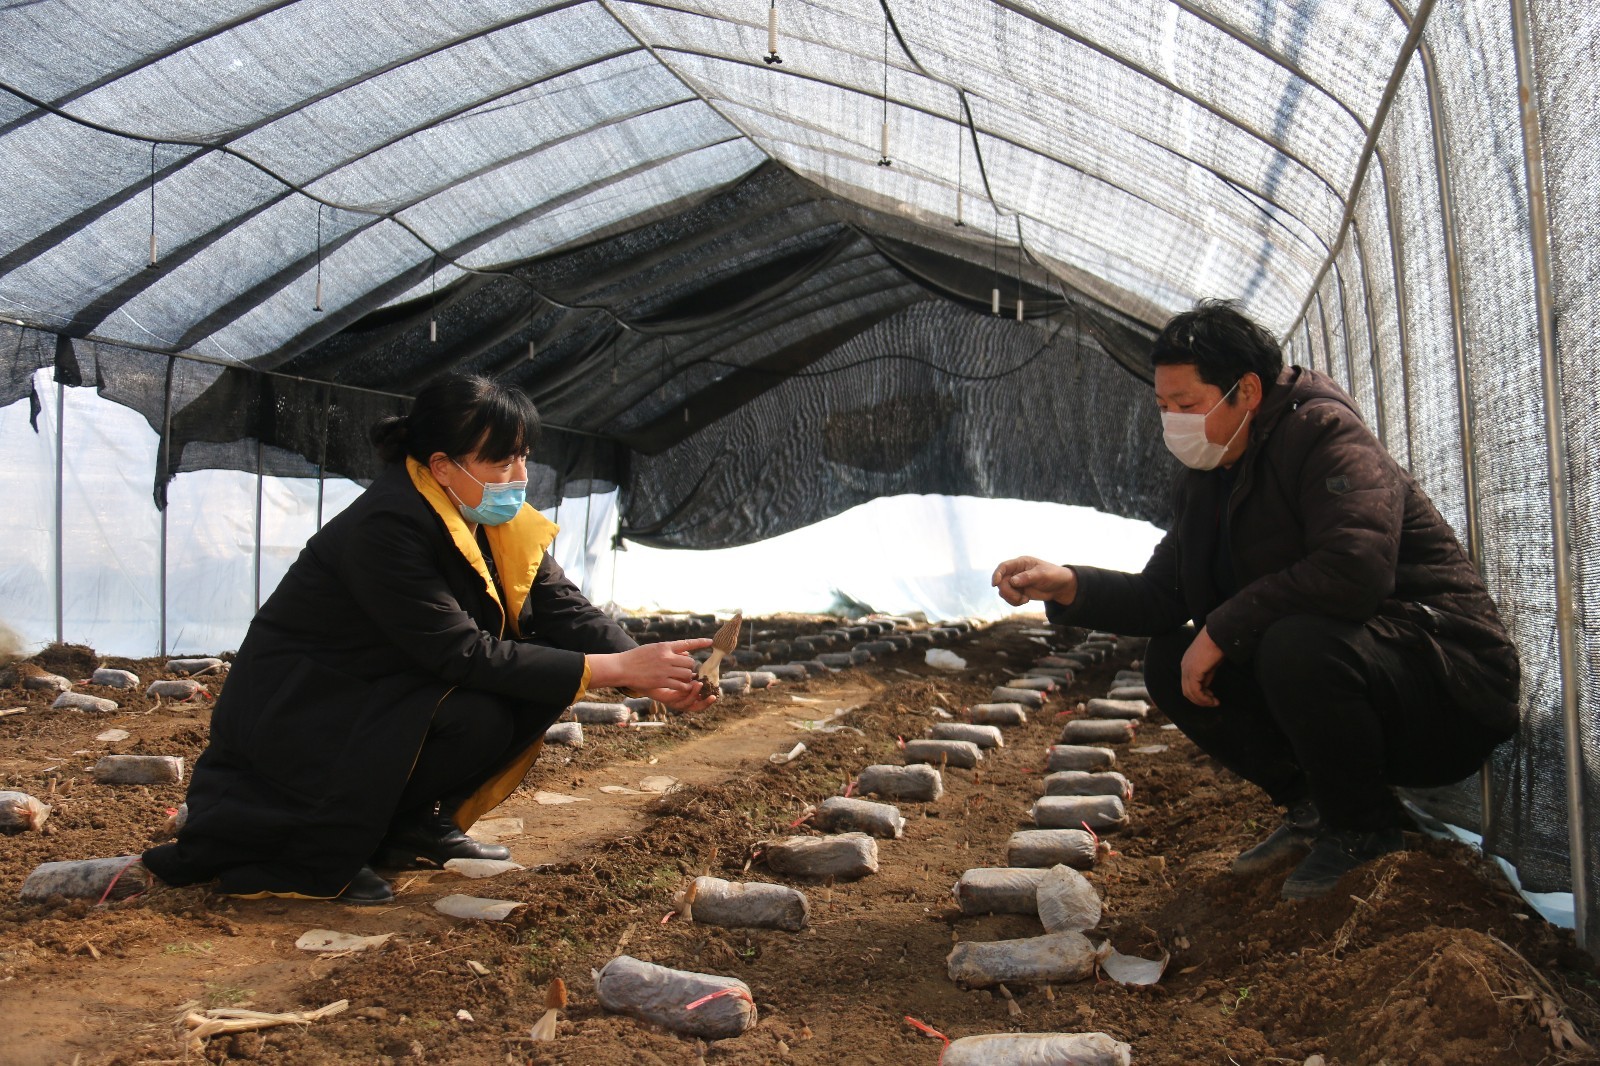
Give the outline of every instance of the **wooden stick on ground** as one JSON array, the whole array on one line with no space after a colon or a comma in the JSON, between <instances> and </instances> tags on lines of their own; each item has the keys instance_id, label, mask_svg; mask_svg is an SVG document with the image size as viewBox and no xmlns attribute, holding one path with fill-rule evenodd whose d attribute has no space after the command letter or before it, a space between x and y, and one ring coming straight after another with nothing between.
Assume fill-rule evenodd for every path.
<instances>
[{"instance_id":1,"label":"wooden stick on ground","mask_svg":"<svg viewBox=\"0 0 1600 1066\"><path fill-rule=\"evenodd\" d=\"M211 1037L293 1024L305 1025L347 1010L348 1000L338 1000L314 1011L302 1012L268 1013L238 1008L213 1008L202 1012L190 1011L183 1016L183 1023L191 1029L190 1039L193 1044L202 1044Z\"/></svg>"}]
</instances>

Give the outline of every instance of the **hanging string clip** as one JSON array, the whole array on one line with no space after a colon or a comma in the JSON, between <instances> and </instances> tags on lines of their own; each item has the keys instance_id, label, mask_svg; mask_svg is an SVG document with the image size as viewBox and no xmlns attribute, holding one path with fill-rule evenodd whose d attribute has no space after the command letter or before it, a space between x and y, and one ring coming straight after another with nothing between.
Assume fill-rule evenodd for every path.
<instances>
[{"instance_id":1,"label":"hanging string clip","mask_svg":"<svg viewBox=\"0 0 1600 1066\"><path fill-rule=\"evenodd\" d=\"M769 54L762 58L767 65L781 65L783 61L777 52L777 21L776 0L772 0L769 10L768 25L768 42Z\"/></svg>"}]
</instances>

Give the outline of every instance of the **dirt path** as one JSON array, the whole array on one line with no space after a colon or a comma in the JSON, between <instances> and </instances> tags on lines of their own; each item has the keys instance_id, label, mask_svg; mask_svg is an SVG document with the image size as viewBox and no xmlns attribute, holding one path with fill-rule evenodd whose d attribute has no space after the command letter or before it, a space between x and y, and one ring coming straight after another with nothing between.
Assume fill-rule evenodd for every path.
<instances>
[{"instance_id":1,"label":"dirt path","mask_svg":"<svg viewBox=\"0 0 1600 1066\"><path fill-rule=\"evenodd\" d=\"M570 777L570 787L561 789L559 777L531 796L522 788L486 818L520 818L526 831L518 836L475 834L510 846L514 861L530 866L569 860L588 851L595 843L640 831L647 820L647 811L660 797L659 793L642 789L645 778L670 777L684 787L718 785L730 777L763 766L770 754L788 751L810 731L796 728L796 724L818 722L865 703L882 685L853 679L823 695L800 696L776 686L768 699L747 714L729 719L714 732L672 745L647 757L622 760ZM603 792L605 786L638 790L638 796ZM540 802L539 798L552 796L577 802Z\"/></svg>"}]
</instances>

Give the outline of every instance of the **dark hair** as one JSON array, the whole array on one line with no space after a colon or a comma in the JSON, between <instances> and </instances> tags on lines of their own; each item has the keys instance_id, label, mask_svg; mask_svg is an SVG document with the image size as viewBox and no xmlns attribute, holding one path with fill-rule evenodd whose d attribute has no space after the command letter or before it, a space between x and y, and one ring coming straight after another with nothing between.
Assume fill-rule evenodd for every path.
<instances>
[{"instance_id":1,"label":"dark hair","mask_svg":"<svg viewBox=\"0 0 1600 1066\"><path fill-rule=\"evenodd\" d=\"M450 372L432 380L416 396L409 414L382 418L371 428L370 437L384 462L398 463L408 455L426 465L433 454L440 452L455 459L476 453L485 460L498 461L528 454L540 434L540 420L534 404L521 389L476 375Z\"/></svg>"},{"instance_id":2,"label":"dark hair","mask_svg":"<svg viewBox=\"0 0 1600 1066\"><path fill-rule=\"evenodd\" d=\"M1156 338L1151 360L1153 365L1194 365L1202 381L1228 392L1246 372L1260 377L1264 396L1272 388L1284 366L1281 348L1270 332L1239 311L1230 300L1203 300L1193 309L1174 316Z\"/></svg>"}]
</instances>

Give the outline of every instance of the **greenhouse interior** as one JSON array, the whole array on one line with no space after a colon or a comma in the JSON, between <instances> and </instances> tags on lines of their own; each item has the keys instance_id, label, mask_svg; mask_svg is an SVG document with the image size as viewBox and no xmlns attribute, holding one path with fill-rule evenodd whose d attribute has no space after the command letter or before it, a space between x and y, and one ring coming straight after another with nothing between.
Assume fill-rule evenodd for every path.
<instances>
[{"instance_id":1,"label":"greenhouse interior","mask_svg":"<svg viewBox=\"0 0 1600 1066\"><path fill-rule=\"evenodd\" d=\"M1415 816L1471 842L1526 894L1517 921L1566 925L1568 967L1591 965L1600 901L1600 437L1594 419L1600 276L1594 233L1600 194L1600 9L1577 0L947 0L411 0L38 0L0 4L0 487L0 620L12 660L74 645L126 661L231 654L307 542L383 473L368 432L446 370L477 374L524 390L543 424L527 465L527 500L560 528L550 552L584 596L620 617L895 617L972 641L1044 626L1038 603L1013 609L990 586L995 564L1022 553L1137 572L1172 520L1178 463L1165 449L1150 352L1165 322L1205 300L1226 299L1278 339L1286 362L1329 376L1456 533L1492 598L1521 659L1520 728L1468 780L1405 794ZM384 1061L704 1062L687 1036L639 1058L572 1042L625 1033L596 1008L552 1045L432 1043L318 1045L316 1033L355 1021L302 1020L251 1046L272 1061ZM851 1045L822 999L758 1052L719 1042L721 1062L826 1061ZM1256 1021L1239 1061L1378 1062ZM1066 983L1051 994L996 998L991 1029L1062 1029ZM888 1007L876 1062L934 1062L940 1046ZM114 1061L85 1034L55 1046L35 1029L16 1062ZM1217 978L1234 1007L1207 1025L1239 1025L1266 978L1179 975L1176 954L1163 983ZM336 999L327 967L287 999L251 985L263 1012ZM1540 1027L1561 1061L1594 1061L1554 1005ZM1440 1043L1387 1061L1524 1062ZM941 679L918 645L873 685ZM1197 1044L1145 1052L1125 1022L1135 1061L1225 1061ZM653 957L699 972L719 961L655 944ZM116 1062L161 1058L140 1035ZM720 969L733 973L751 941L733 937ZM64 738L38 759L81 763ZM4 937L27 933L32 911L0 924ZM576 1005L592 965L568 967ZM26 779L19 747L0 789ZM97 964L116 936L83 939Z\"/></svg>"}]
</instances>

